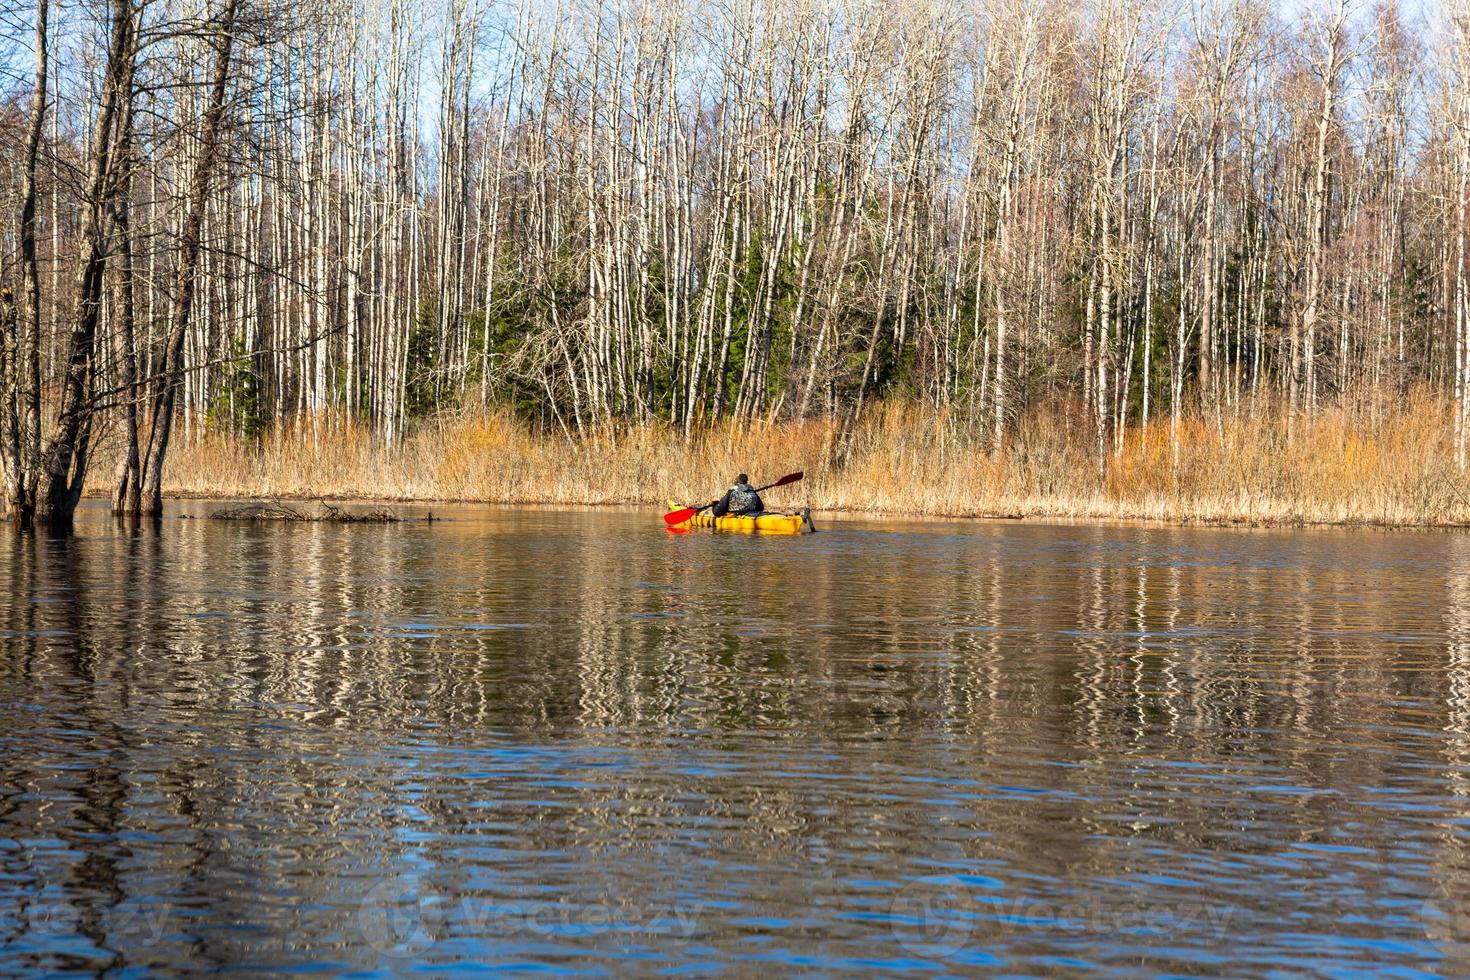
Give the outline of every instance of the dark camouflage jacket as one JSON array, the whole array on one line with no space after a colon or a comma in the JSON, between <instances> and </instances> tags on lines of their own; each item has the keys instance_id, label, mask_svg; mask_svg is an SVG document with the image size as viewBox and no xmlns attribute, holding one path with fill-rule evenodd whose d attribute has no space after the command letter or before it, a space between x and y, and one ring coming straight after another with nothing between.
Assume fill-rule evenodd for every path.
<instances>
[{"instance_id":1,"label":"dark camouflage jacket","mask_svg":"<svg viewBox=\"0 0 1470 980\"><path fill-rule=\"evenodd\" d=\"M763 502L758 493L748 484L736 484L711 508L716 516L735 516L761 513L764 509Z\"/></svg>"}]
</instances>

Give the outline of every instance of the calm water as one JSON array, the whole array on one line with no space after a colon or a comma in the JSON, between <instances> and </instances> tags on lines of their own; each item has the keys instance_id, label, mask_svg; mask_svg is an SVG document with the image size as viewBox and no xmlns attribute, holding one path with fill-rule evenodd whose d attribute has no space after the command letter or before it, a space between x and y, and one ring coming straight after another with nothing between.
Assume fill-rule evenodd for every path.
<instances>
[{"instance_id":1,"label":"calm water","mask_svg":"<svg viewBox=\"0 0 1470 980\"><path fill-rule=\"evenodd\" d=\"M434 508L442 522L391 526L264 526L179 518L198 504L174 511L157 532L124 533L93 508L69 542L0 535L0 637L0 975L56 971L413 971L510 967L599 972L863 973L880 971L1253 973L1374 969L1455 975L1470 967L1470 536L1461 533L1277 532L939 523L838 523L804 538L665 533L652 513Z\"/></svg>"}]
</instances>

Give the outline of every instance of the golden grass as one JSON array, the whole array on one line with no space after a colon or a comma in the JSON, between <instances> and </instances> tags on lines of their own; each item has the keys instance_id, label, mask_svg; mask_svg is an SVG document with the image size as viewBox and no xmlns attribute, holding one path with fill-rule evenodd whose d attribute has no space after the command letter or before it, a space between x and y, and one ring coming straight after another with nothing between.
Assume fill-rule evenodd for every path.
<instances>
[{"instance_id":1,"label":"golden grass","mask_svg":"<svg viewBox=\"0 0 1470 980\"><path fill-rule=\"evenodd\" d=\"M346 497L566 504L649 504L709 500L741 469L763 482L800 468L808 474L802 483L770 493L769 506L933 516L1006 516L1282 523L1452 524L1470 521L1470 479L1454 465L1447 401L1423 394L1378 411L1330 409L1288 427L1280 406L1243 407L1238 413L1190 416L1179 426L1177 458L1168 419L1129 431L1121 447L1099 466L1090 425L1078 413L1056 406L1032 411L1000 450L992 451L981 434L933 411L892 403L866 414L842 451L835 421L720 426L690 444L664 426L599 431L571 444L564 438L539 436L503 412L438 418L398 446L388 447L362 427L332 419L275 430L258 448L215 435L179 447L169 460L166 489L176 496Z\"/></svg>"}]
</instances>

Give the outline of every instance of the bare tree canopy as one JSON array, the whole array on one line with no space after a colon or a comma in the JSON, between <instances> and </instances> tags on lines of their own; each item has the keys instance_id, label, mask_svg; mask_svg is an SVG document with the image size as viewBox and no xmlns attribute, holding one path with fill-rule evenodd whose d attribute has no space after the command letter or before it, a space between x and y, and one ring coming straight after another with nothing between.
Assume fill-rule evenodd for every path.
<instances>
[{"instance_id":1,"label":"bare tree canopy","mask_svg":"<svg viewBox=\"0 0 1470 980\"><path fill-rule=\"evenodd\" d=\"M115 507L155 510L172 427L186 440L212 428L254 437L271 425L365 422L391 442L434 411L507 404L551 435L610 425L662 423L691 438L712 421L856 416L877 399L941 407L999 446L1029 406L1070 400L1085 410L1101 467L1131 429L1197 412L1218 420L1272 400L1296 415L1430 387L1455 402L1454 452L1463 466L1470 429L1470 294L1465 252L1470 170L1470 1L1448 0L1427 15L1392 0L1279 5L1258 0L924 0L914 3L832 0L557 0L551 3L378 0L111 0L57 9L42 0L5 17L3 222L0 446L11 513L66 521L96 447L118 452Z\"/></svg>"}]
</instances>

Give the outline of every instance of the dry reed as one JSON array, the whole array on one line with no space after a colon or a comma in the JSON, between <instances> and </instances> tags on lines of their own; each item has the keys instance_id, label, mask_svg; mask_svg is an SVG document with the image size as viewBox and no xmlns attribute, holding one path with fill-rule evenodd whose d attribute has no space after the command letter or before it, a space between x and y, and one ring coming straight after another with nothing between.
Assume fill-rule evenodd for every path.
<instances>
[{"instance_id":1,"label":"dry reed","mask_svg":"<svg viewBox=\"0 0 1470 980\"><path fill-rule=\"evenodd\" d=\"M834 421L719 426L687 446L681 435L659 425L591 433L575 442L539 435L502 412L437 418L398 446L388 447L361 426L325 419L273 431L258 446L215 435L179 447L168 468L167 491L178 496L340 497L562 504L651 504L708 500L744 469L759 480L805 469L804 482L770 494L770 507L806 505L818 510L938 516L1004 516L1280 523L1458 524L1470 521L1470 479L1456 467L1450 447L1449 406L1443 399L1421 394L1377 411L1334 409L1288 424L1280 406L1264 405L1182 419L1176 437L1168 418L1130 432L1100 466L1091 425L1075 412L1055 406L1033 410L999 451L950 416L909 405L888 404L867 414L844 442Z\"/></svg>"}]
</instances>

